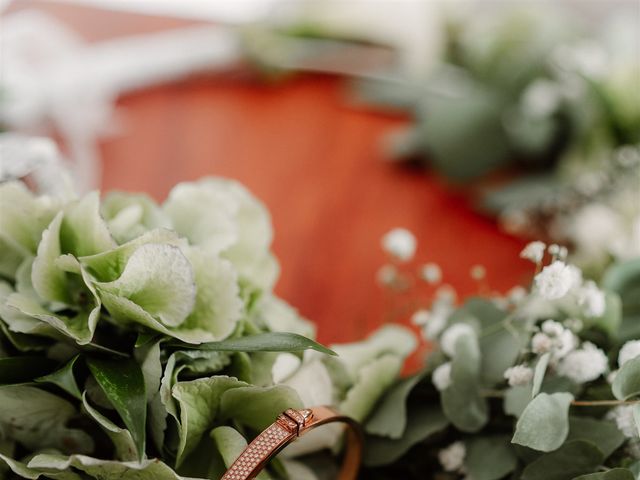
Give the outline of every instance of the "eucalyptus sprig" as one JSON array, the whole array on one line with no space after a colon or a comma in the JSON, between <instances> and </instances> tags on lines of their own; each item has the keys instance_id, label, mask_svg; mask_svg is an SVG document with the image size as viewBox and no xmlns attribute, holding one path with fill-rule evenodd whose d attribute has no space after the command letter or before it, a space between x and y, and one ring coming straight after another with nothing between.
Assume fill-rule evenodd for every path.
<instances>
[{"instance_id":1,"label":"eucalyptus sprig","mask_svg":"<svg viewBox=\"0 0 640 480\"><path fill-rule=\"evenodd\" d=\"M610 268L599 285L583 277L581 270L566 261L566 248L533 241L521 254L537 265L530 288L517 287L505 295L487 292L456 307L450 298L437 293L431 308L421 308L412 317L433 347L423 370L394 384L364 425L368 435L365 454L366 478L387 479L423 479L427 471L432 478L488 480L507 479L636 479L640 473L640 314L636 295L640 286L640 260L617 263ZM440 283L440 277L422 276L431 287Z\"/></svg>"}]
</instances>

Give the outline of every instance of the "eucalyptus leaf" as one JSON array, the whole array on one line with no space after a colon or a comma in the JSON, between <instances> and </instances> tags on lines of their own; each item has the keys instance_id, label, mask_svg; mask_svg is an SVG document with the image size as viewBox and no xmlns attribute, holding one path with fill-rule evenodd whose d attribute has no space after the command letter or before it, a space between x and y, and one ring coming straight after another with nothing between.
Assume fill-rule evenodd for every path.
<instances>
[{"instance_id":1,"label":"eucalyptus leaf","mask_svg":"<svg viewBox=\"0 0 640 480\"><path fill-rule=\"evenodd\" d=\"M564 443L569 433L568 410L574 396L568 393L556 393L552 394L540 393L527 406L518 420L512 442L540 451L549 452L558 448Z\"/></svg>"},{"instance_id":2,"label":"eucalyptus leaf","mask_svg":"<svg viewBox=\"0 0 640 480\"><path fill-rule=\"evenodd\" d=\"M548 352L541 356L535 366L531 396L533 399L539 393L543 382L544 378L550 359L551 354Z\"/></svg>"},{"instance_id":3,"label":"eucalyptus leaf","mask_svg":"<svg viewBox=\"0 0 640 480\"><path fill-rule=\"evenodd\" d=\"M365 425L365 431L372 435L387 437L394 439L400 439L407 425L407 400L414 387L423 379L425 374L421 373L412 376L403 380L391 388L381 400L375 411L367 421Z\"/></svg>"},{"instance_id":4,"label":"eucalyptus leaf","mask_svg":"<svg viewBox=\"0 0 640 480\"><path fill-rule=\"evenodd\" d=\"M616 424L610 421L587 417L570 416L569 421L570 427L566 442L577 440L587 441L597 446L606 460L614 452L627 440L622 432L617 428Z\"/></svg>"},{"instance_id":5,"label":"eucalyptus leaf","mask_svg":"<svg viewBox=\"0 0 640 480\"><path fill-rule=\"evenodd\" d=\"M541 456L529 464L524 470L521 476L522 480L562 480L571 479L578 476L595 472L604 459L602 453L596 446L591 443L582 441L568 442L558 449L554 451Z\"/></svg>"},{"instance_id":6,"label":"eucalyptus leaf","mask_svg":"<svg viewBox=\"0 0 640 480\"><path fill-rule=\"evenodd\" d=\"M632 472L628 469L624 468L613 468L605 472L599 472L591 474L583 475L574 478L573 480L636 480L636 478Z\"/></svg>"},{"instance_id":7,"label":"eucalyptus leaf","mask_svg":"<svg viewBox=\"0 0 640 480\"><path fill-rule=\"evenodd\" d=\"M111 360L92 358L87 360L87 364L93 376L105 394L124 422L130 432L135 443L139 459L143 459L145 450L146 406L145 380L140 366L133 359L121 360Z\"/></svg>"},{"instance_id":8,"label":"eucalyptus leaf","mask_svg":"<svg viewBox=\"0 0 640 480\"><path fill-rule=\"evenodd\" d=\"M463 432L476 432L485 426L489 419L488 405L485 398L481 396L479 381L481 363L479 346L476 336L470 333L465 333L458 338L455 347L455 355L452 361L451 385L441 393L441 403L444 413L454 426Z\"/></svg>"},{"instance_id":9,"label":"eucalyptus leaf","mask_svg":"<svg viewBox=\"0 0 640 480\"><path fill-rule=\"evenodd\" d=\"M367 436L365 447L363 460L365 465L372 467L380 466L390 464L400 459L412 447L418 443L446 429L449 424L449 422L441 410L436 406L424 406L420 405L410 409L411 422L409 422L403 435L399 440L395 440L388 438L373 436Z\"/></svg>"},{"instance_id":10,"label":"eucalyptus leaf","mask_svg":"<svg viewBox=\"0 0 640 480\"><path fill-rule=\"evenodd\" d=\"M467 452L465 458L465 467L469 475L475 480L497 480L503 478L508 474L515 470L518 462L513 446L510 443L510 437L502 435L498 436L483 436L474 438L466 442L466 446Z\"/></svg>"},{"instance_id":11,"label":"eucalyptus leaf","mask_svg":"<svg viewBox=\"0 0 640 480\"><path fill-rule=\"evenodd\" d=\"M612 391L615 397L619 400L625 400L640 395L640 355L626 362L619 370L614 379L612 386Z\"/></svg>"}]
</instances>

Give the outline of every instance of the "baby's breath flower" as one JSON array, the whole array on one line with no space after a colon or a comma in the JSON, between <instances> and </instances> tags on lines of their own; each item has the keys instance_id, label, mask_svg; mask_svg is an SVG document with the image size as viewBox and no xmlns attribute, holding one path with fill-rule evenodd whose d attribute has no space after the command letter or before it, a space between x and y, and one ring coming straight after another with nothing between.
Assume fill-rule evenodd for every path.
<instances>
[{"instance_id":1,"label":"baby's breath flower","mask_svg":"<svg viewBox=\"0 0 640 480\"><path fill-rule=\"evenodd\" d=\"M558 367L558 373L578 383L584 383L592 381L596 379L607 371L608 365L608 361L605 353L590 342L585 342L580 349L570 352L561 362Z\"/></svg>"},{"instance_id":2,"label":"baby's breath flower","mask_svg":"<svg viewBox=\"0 0 640 480\"><path fill-rule=\"evenodd\" d=\"M546 246L544 242L538 241L533 241L526 245L524 249L520 252L520 257L531 261L535 263L541 262L543 258Z\"/></svg>"},{"instance_id":3,"label":"baby's breath flower","mask_svg":"<svg viewBox=\"0 0 640 480\"><path fill-rule=\"evenodd\" d=\"M452 313L453 309L452 305L448 301L436 300L433 305L431 312L429 312L429 319L423 328L423 335L428 340L433 340L437 338L446 326L449 315Z\"/></svg>"},{"instance_id":4,"label":"baby's breath flower","mask_svg":"<svg viewBox=\"0 0 640 480\"><path fill-rule=\"evenodd\" d=\"M553 341L546 333L538 332L532 337L531 346L533 352L539 355L549 352L553 346Z\"/></svg>"},{"instance_id":5,"label":"baby's breath flower","mask_svg":"<svg viewBox=\"0 0 640 480\"><path fill-rule=\"evenodd\" d=\"M525 299L527 295L527 291L524 287L520 286L515 286L509 290L506 295L509 301L514 304L519 304Z\"/></svg>"},{"instance_id":6,"label":"baby's breath flower","mask_svg":"<svg viewBox=\"0 0 640 480\"><path fill-rule=\"evenodd\" d=\"M456 323L447 329L443 334L441 338L441 348L449 357L453 357L455 354L455 349L458 339L463 335L470 334L475 335L474 329L469 325L465 323Z\"/></svg>"},{"instance_id":7,"label":"baby's breath flower","mask_svg":"<svg viewBox=\"0 0 640 480\"><path fill-rule=\"evenodd\" d=\"M615 422L618 429L628 438L635 438L639 436L638 429L634 419L633 409L634 407L630 405L621 405L614 408L607 413L606 418Z\"/></svg>"},{"instance_id":8,"label":"baby's breath flower","mask_svg":"<svg viewBox=\"0 0 640 480\"><path fill-rule=\"evenodd\" d=\"M464 461L466 454L466 449L464 443L459 441L453 443L438 453L438 459L445 471L452 472L460 471L464 465Z\"/></svg>"},{"instance_id":9,"label":"baby's breath flower","mask_svg":"<svg viewBox=\"0 0 640 480\"><path fill-rule=\"evenodd\" d=\"M477 280L481 280L485 278L486 274L486 268L482 265L473 265L470 271L470 275L472 279Z\"/></svg>"},{"instance_id":10,"label":"baby's breath flower","mask_svg":"<svg viewBox=\"0 0 640 480\"><path fill-rule=\"evenodd\" d=\"M504 374L504 378L507 380L510 386L515 386L526 385L530 383L533 378L534 373L532 369L525 365L517 365L507 369Z\"/></svg>"},{"instance_id":11,"label":"baby's breath flower","mask_svg":"<svg viewBox=\"0 0 640 480\"><path fill-rule=\"evenodd\" d=\"M381 242L383 250L391 256L403 262L411 260L415 253L417 244L415 236L409 230L402 228L395 228L384 235Z\"/></svg>"},{"instance_id":12,"label":"baby's breath flower","mask_svg":"<svg viewBox=\"0 0 640 480\"><path fill-rule=\"evenodd\" d=\"M431 284L435 284L440 282L442 278L442 273L441 269L438 264L433 263L429 263L422 266L420 273L421 278L426 282Z\"/></svg>"},{"instance_id":13,"label":"baby's breath flower","mask_svg":"<svg viewBox=\"0 0 640 480\"><path fill-rule=\"evenodd\" d=\"M457 294L454 288L450 285L441 285L435 293L436 299L452 304L456 301Z\"/></svg>"},{"instance_id":14,"label":"baby's breath flower","mask_svg":"<svg viewBox=\"0 0 640 480\"><path fill-rule=\"evenodd\" d=\"M606 298L604 292L598 288L593 281L587 281L578 293L578 304L583 307L587 317L599 317L604 314L606 307Z\"/></svg>"},{"instance_id":15,"label":"baby's breath flower","mask_svg":"<svg viewBox=\"0 0 640 480\"><path fill-rule=\"evenodd\" d=\"M388 287L394 284L398 277L398 273L396 267L392 265L389 264L381 266L376 275L376 279L381 286Z\"/></svg>"},{"instance_id":16,"label":"baby's breath flower","mask_svg":"<svg viewBox=\"0 0 640 480\"><path fill-rule=\"evenodd\" d=\"M640 340L632 340L625 343L621 349L618 356L618 364L620 368L627 362L639 356L640 356Z\"/></svg>"},{"instance_id":17,"label":"baby's breath flower","mask_svg":"<svg viewBox=\"0 0 640 480\"><path fill-rule=\"evenodd\" d=\"M548 300L558 299L564 297L574 285L576 280L575 272L571 267L560 261L554 261L553 263L543 268L541 272L535 276L535 281L536 287L541 296Z\"/></svg>"},{"instance_id":18,"label":"baby's breath flower","mask_svg":"<svg viewBox=\"0 0 640 480\"><path fill-rule=\"evenodd\" d=\"M428 310L423 309L419 309L412 314L411 321L412 324L420 327L424 327L428 322L430 318L430 314Z\"/></svg>"},{"instance_id":19,"label":"baby's breath flower","mask_svg":"<svg viewBox=\"0 0 640 480\"><path fill-rule=\"evenodd\" d=\"M550 319L543 322L541 326L541 330L545 333L552 336L559 336L564 332L564 327L560 323Z\"/></svg>"},{"instance_id":20,"label":"baby's breath flower","mask_svg":"<svg viewBox=\"0 0 640 480\"><path fill-rule=\"evenodd\" d=\"M438 391L442 391L448 388L451 384L451 370L452 366L451 362L446 362L435 369L432 375L432 382Z\"/></svg>"}]
</instances>

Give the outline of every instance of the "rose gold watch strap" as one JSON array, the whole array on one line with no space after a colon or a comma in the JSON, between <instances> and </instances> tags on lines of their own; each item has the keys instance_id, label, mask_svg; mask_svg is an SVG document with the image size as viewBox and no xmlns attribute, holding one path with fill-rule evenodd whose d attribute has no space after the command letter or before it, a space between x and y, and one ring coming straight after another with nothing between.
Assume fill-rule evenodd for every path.
<instances>
[{"instance_id":1,"label":"rose gold watch strap","mask_svg":"<svg viewBox=\"0 0 640 480\"><path fill-rule=\"evenodd\" d=\"M347 425L345 456L337 480L355 480L359 470L363 444L362 433L358 423L349 417L340 414L331 407L323 406L300 410L289 409L279 416L277 420L253 440L230 467L221 480L249 480L255 478L271 459L287 445L298 437L313 429L329 423L341 422Z\"/></svg>"}]
</instances>

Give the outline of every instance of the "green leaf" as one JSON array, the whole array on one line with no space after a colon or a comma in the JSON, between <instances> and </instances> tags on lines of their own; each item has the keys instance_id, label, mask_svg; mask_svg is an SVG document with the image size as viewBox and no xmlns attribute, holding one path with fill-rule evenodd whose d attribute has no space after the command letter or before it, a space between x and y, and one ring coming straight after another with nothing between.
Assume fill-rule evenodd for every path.
<instances>
[{"instance_id":1,"label":"green leaf","mask_svg":"<svg viewBox=\"0 0 640 480\"><path fill-rule=\"evenodd\" d=\"M574 478L573 480L635 480L635 476L629 469L623 468L613 468L605 472L600 472L591 474L583 475Z\"/></svg>"},{"instance_id":2,"label":"green leaf","mask_svg":"<svg viewBox=\"0 0 640 480\"><path fill-rule=\"evenodd\" d=\"M640 356L626 362L618 372L615 377L612 387L612 391L615 397L619 400L625 400L640 395Z\"/></svg>"},{"instance_id":3,"label":"green leaf","mask_svg":"<svg viewBox=\"0 0 640 480\"><path fill-rule=\"evenodd\" d=\"M407 425L407 399L414 387L424 378L425 374L421 373L405 379L395 385L386 393L365 425L365 431L370 434L395 439L400 439Z\"/></svg>"},{"instance_id":4,"label":"green leaf","mask_svg":"<svg viewBox=\"0 0 640 480\"><path fill-rule=\"evenodd\" d=\"M603 457L606 459L624 443L625 437L613 422L606 420L602 420L586 417L579 417L571 416L569 419L569 433L566 442L577 440L587 441L597 446L602 453Z\"/></svg>"},{"instance_id":5,"label":"green leaf","mask_svg":"<svg viewBox=\"0 0 640 480\"><path fill-rule=\"evenodd\" d=\"M541 393L529 403L518 420L512 442L540 451L547 452L557 449L564 443L569 432L568 411L574 396L568 393L557 393L551 394Z\"/></svg>"},{"instance_id":6,"label":"green leaf","mask_svg":"<svg viewBox=\"0 0 640 480\"><path fill-rule=\"evenodd\" d=\"M109 419L103 415L96 409L89 404L86 391L82 396L82 401L84 409L88 415L94 419L114 444L116 457L119 461L133 461L138 459L138 455L136 445L131 434L128 430L119 427Z\"/></svg>"},{"instance_id":7,"label":"green leaf","mask_svg":"<svg viewBox=\"0 0 640 480\"><path fill-rule=\"evenodd\" d=\"M276 420L277 416L288 408L299 409L305 407L294 389L286 386L276 385L271 387L243 386L225 391L222 395L220 406L220 419L232 421L249 427L258 432L263 430Z\"/></svg>"},{"instance_id":8,"label":"green leaf","mask_svg":"<svg viewBox=\"0 0 640 480\"><path fill-rule=\"evenodd\" d=\"M187 348L195 348L201 350L206 350L226 352L298 352L310 349L329 355L336 355L335 352L327 348L312 340L297 334L285 332L271 332L258 334L215 342L206 343L193 347L189 345L177 344L172 345Z\"/></svg>"},{"instance_id":9,"label":"green leaf","mask_svg":"<svg viewBox=\"0 0 640 480\"><path fill-rule=\"evenodd\" d=\"M140 461L144 456L145 450L146 397L144 376L140 367L134 360L110 360L93 358L86 361L93 376L104 392L107 397L122 419L133 437Z\"/></svg>"},{"instance_id":10,"label":"green leaf","mask_svg":"<svg viewBox=\"0 0 640 480\"><path fill-rule=\"evenodd\" d=\"M380 398L396 380L401 370L403 364L402 359L394 355L388 354L373 361L368 365L361 368L353 385L339 406L340 411L358 421L364 421L373 409Z\"/></svg>"},{"instance_id":11,"label":"green leaf","mask_svg":"<svg viewBox=\"0 0 640 480\"><path fill-rule=\"evenodd\" d=\"M617 294L610 292L605 292L605 310L602 316L599 317L592 320L593 325L601 329L608 334L610 338L614 339L618 337L619 330L622 322L622 302L620 298Z\"/></svg>"},{"instance_id":12,"label":"green leaf","mask_svg":"<svg viewBox=\"0 0 640 480\"><path fill-rule=\"evenodd\" d=\"M580 441L572 441L565 444L557 450L541 456L528 465L524 470L521 477L522 480L564 480L571 479L578 476L594 472L597 468L604 460L601 452L596 446L588 442Z\"/></svg>"},{"instance_id":13,"label":"green leaf","mask_svg":"<svg viewBox=\"0 0 640 480\"><path fill-rule=\"evenodd\" d=\"M481 362L478 341L474 334L464 334L458 338L455 348L455 355L452 361L451 385L441 393L441 403L445 414L456 428L465 432L478 432L488 421L488 406L486 401L480 393L479 379Z\"/></svg>"},{"instance_id":14,"label":"green leaf","mask_svg":"<svg viewBox=\"0 0 640 480\"><path fill-rule=\"evenodd\" d=\"M51 361L44 357L26 356L18 356L16 357L10 357L0 358L0 385L5 385L32 382L35 378L52 371Z\"/></svg>"},{"instance_id":15,"label":"green leaf","mask_svg":"<svg viewBox=\"0 0 640 480\"><path fill-rule=\"evenodd\" d=\"M29 463L27 467L45 472L47 476L56 471L67 471L72 468L79 471L96 480L184 480L179 476L172 469L158 459L124 462L98 459L82 455L73 455L69 457L51 454L38 454Z\"/></svg>"},{"instance_id":16,"label":"green leaf","mask_svg":"<svg viewBox=\"0 0 640 480\"><path fill-rule=\"evenodd\" d=\"M503 408L506 414L511 415L516 417L520 417L529 403L531 402L531 390L528 385L520 385L518 386L510 387L505 391L503 404Z\"/></svg>"},{"instance_id":17,"label":"green leaf","mask_svg":"<svg viewBox=\"0 0 640 480\"><path fill-rule=\"evenodd\" d=\"M36 382L41 383L51 383L56 385L76 398L81 399L81 394L76 382L73 372L73 367L79 356L80 355L76 355L64 366L60 369L49 374L35 379Z\"/></svg>"},{"instance_id":18,"label":"green leaf","mask_svg":"<svg viewBox=\"0 0 640 480\"><path fill-rule=\"evenodd\" d=\"M468 473L474 480L497 480L504 477L516 468L518 461L509 437L510 436L490 436L473 438L466 443L467 451L465 459L465 466Z\"/></svg>"},{"instance_id":19,"label":"green leaf","mask_svg":"<svg viewBox=\"0 0 640 480\"><path fill-rule=\"evenodd\" d=\"M78 413L72 404L58 396L31 386L12 385L0 387L0 430L11 433L12 438L31 451L49 448L54 448L61 451L90 452L93 448L93 442L90 436L83 431L69 428L65 424Z\"/></svg>"},{"instance_id":20,"label":"green leaf","mask_svg":"<svg viewBox=\"0 0 640 480\"><path fill-rule=\"evenodd\" d=\"M540 391L549 362L550 358L550 352L547 352L539 358L534 371L533 384L531 394L531 398L535 398Z\"/></svg>"},{"instance_id":21,"label":"green leaf","mask_svg":"<svg viewBox=\"0 0 640 480\"><path fill-rule=\"evenodd\" d=\"M373 333L369 337L362 341L345 344L332 345L340 360L347 369L354 379L362 367L368 365L374 360L386 354L391 354L399 358L403 359L416 349L417 341L415 335L407 328L396 325L386 325Z\"/></svg>"},{"instance_id":22,"label":"green leaf","mask_svg":"<svg viewBox=\"0 0 640 480\"><path fill-rule=\"evenodd\" d=\"M250 386L234 378L223 376L215 376L186 382L177 382L172 389L172 395L179 404L179 443L176 461L178 467L197 445L205 433L214 426L215 421L219 418L221 400L224 392L231 389Z\"/></svg>"},{"instance_id":23,"label":"green leaf","mask_svg":"<svg viewBox=\"0 0 640 480\"><path fill-rule=\"evenodd\" d=\"M13 459L3 454L0 454L0 459L8 466L10 470L21 478L24 478L32 480L42 479L44 474L43 470L30 468L24 463ZM73 472L59 472L55 473L49 471L46 478L49 478L57 480L83 480L81 476ZM0 468L0 474L5 472ZM3 465L0 462L0 467Z\"/></svg>"},{"instance_id":24,"label":"green leaf","mask_svg":"<svg viewBox=\"0 0 640 480\"><path fill-rule=\"evenodd\" d=\"M374 467L391 464L399 459L414 445L447 428L449 422L441 410L435 406L422 406L410 409L410 414L411 422L409 422L403 436L398 440L373 436L367 436L363 460L365 465Z\"/></svg>"}]
</instances>

